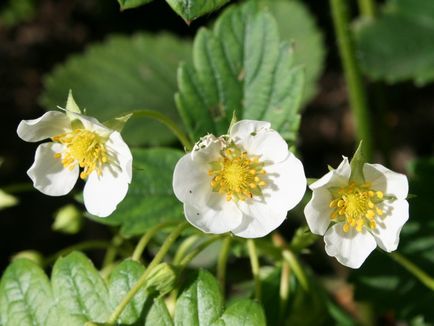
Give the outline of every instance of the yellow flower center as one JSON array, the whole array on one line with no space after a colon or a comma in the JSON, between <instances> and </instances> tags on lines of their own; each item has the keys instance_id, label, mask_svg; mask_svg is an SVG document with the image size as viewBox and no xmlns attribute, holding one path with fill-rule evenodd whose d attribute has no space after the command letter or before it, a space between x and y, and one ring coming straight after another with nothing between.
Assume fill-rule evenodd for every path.
<instances>
[{"instance_id":1,"label":"yellow flower center","mask_svg":"<svg viewBox=\"0 0 434 326\"><path fill-rule=\"evenodd\" d=\"M210 183L213 191L226 195L226 200L243 201L261 193L261 188L267 184L264 180L267 173L263 168L264 164L259 161L258 157L254 156L250 156L235 145L230 145L230 147L222 151L220 159L210 163L211 169L207 172L212 178Z\"/></svg>"},{"instance_id":2,"label":"yellow flower center","mask_svg":"<svg viewBox=\"0 0 434 326\"><path fill-rule=\"evenodd\" d=\"M330 202L329 206L334 209L330 219L341 222L345 222L343 226L344 232L349 232L351 227L355 228L358 232L362 232L363 226L367 225L372 229L376 229L376 223L375 218L383 216L383 210L377 206L383 201L384 194L380 191L373 191L369 183L361 185L351 182L348 186L340 188L332 192L334 199Z\"/></svg>"},{"instance_id":3,"label":"yellow flower center","mask_svg":"<svg viewBox=\"0 0 434 326\"><path fill-rule=\"evenodd\" d=\"M101 175L103 166L108 160L107 151L105 145L105 139L96 133L85 129L76 129L72 131L52 137L53 141L66 145L66 149L63 155L60 153L56 153L55 157L61 160L62 163L65 168L73 169L77 163L83 170L80 174L80 178L85 179L94 171L96 170L99 176Z\"/></svg>"}]
</instances>

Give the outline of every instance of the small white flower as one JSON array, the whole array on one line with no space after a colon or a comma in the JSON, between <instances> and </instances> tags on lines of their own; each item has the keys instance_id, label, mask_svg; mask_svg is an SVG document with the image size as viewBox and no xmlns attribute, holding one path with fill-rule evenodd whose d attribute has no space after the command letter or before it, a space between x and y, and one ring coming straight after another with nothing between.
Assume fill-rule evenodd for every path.
<instances>
[{"instance_id":1,"label":"small white flower","mask_svg":"<svg viewBox=\"0 0 434 326\"><path fill-rule=\"evenodd\" d=\"M79 177L86 181L83 194L85 207L91 214L102 217L110 215L115 209L117 205L126 195L132 175L132 154L118 131L111 130L93 118L69 111L65 113L56 111L49 111L39 118L32 120L22 120L18 127L17 133L21 139L30 142L37 142L49 138L53 141L39 145L36 151L34 163L27 172L33 183L34 187L46 195L55 196L61 196L70 192Z\"/></svg>"},{"instance_id":2,"label":"small white flower","mask_svg":"<svg viewBox=\"0 0 434 326\"><path fill-rule=\"evenodd\" d=\"M243 120L234 124L227 135L217 138L212 135L205 136L196 144L192 152L185 155L178 162L175 168L173 180L174 195L184 204L184 213L189 222L204 232L218 234L229 232L241 237L254 238L265 236L279 226L284 220L288 211L301 200L306 189L306 180L302 163L290 152L284 139L275 131L270 128L270 122Z\"/></svg>"},{"instance_id":3,"label":"small white flower","mask_svg":"<svg viewBox=\"0 0 434 326\"><path fill-rule=\"evenodd\" d=\"M408 192L408 182L406 176L392 171L379 164L363 163L363 174L364 182L358 183L350 180L351 167L346 157L336 170L331 171L309 186L313 193L311 201L306 206L304 211L310 230L315 234L324 235L325 249L328 255L336 258L341 264L353 268L359 268L372 251L378 246L388 252L396 250L399 242L399 235L402 228L409 216L409 207L406 199Z\"/></svg>"}]
</instances>

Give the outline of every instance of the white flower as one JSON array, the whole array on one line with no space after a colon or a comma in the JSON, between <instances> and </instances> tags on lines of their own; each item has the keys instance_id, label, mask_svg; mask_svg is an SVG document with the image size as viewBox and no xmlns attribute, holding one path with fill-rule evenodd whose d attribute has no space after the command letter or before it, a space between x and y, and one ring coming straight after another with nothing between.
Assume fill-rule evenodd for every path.
<instances>
[{"instance_id":1,"label":"white flower","mask_svg":"<svg viewBox=\"0 0 434 326\"><path fill-rule=\"evenodd\" d=\"M408 191L408 182L406 176L392 171L379 164L363 163L363 174L364 182L358 183L350 180L351 167L346 157L336 170L331 171L309 186L313 193L311 201L306 206L304 211L310 230L315 234L324 235L325 249L328 255L336 258L341 264L353 268L359 268L371 252L378 246L388 252L396 250L398 245L400 232L409 216L409 208L406 199Z\"/></svg>"},{"instance_id":2,"label":"white flower","mask_svg":"<svg viewBox=\"0 0 434 326\"><path fill-rule=\"evenodd\" d=\"M34 187L46 195L55 196L65 195L71 191L79 177L86 181L83 194L85 207L91 214L102 217L110 215L115 209L117 205L126 195L132 175L132 154L118 131L111 130L93 118L69 111L65 113L50 110L38 119L21 121L18 127L17 132L20 138L29 142L37 142L51 137L52 142L43 143L37 147L34 163L27 172L32 180Z\"/></svg>"},{"instance_id":3,"label":"white flower","mask_svg":"<svg viewBox=\"0 0 434 326\"><path fill-rule=\"evenodd\" d=\"M288 211L301 200L306 189L306 180L302 163L290 152L284 139L275 131L270 128L270 122L243 120L234 124L227 135L217 138L212 135L205 136L196 144L192 152L182 157L176 165L173 178L173 188L176 196L184 205L184 213L189 222L204 232L219 234L229 231L238 236L248 238L262 237L274 230L285 220Z\"/></svg>"}]
</instances>

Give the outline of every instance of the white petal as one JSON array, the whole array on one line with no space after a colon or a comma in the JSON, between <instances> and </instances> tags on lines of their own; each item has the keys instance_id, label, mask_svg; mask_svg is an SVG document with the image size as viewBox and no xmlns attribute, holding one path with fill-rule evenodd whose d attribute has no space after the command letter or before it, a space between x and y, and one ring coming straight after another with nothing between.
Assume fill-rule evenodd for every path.
<instances>
[{"instance_id":1,"label":"white petal","mask_svg":"<svg viewBox=\"0 0 434 326\"><path fill-rule=\"evenodd\" d=\"M219 234L229 232L238 226L241 222L242 214L235 203L226 201L223 196L216 194L218 197L214 196L209 206L196 207L185 204L184 207L184 213L188 221L194 226L206 233Z\"/></svg>"},{"instance_id":2,"label":"white petal","mask_svg":"<svg viewBox=\"0 0 434 326\"><path fill-rule=\"evenodd\" d=\"M109 140L108 138L106 145L108 150L111 155L113 155L121 171L126 174L127 178L127 182L130 183L132 178L132 160L133 160L131 152L128 146L124 141L120 133L115 131L110 134Z\"/></svg>"},{"instance_id":3,"label":"white petal","mask_svg":"<svg viewBox=\"0 0 434 326\"><path fill-rule=\"evenodd\" d=\"M105 217L111 214L115 210L117 206L124 198L128 192L129 176L125 173L113 173L109 166L105 166L100 177L96 171L90 174L86 182L83 193L84 201L85 206L88 212L96 216Z\"/></svg>"},{"instance_id":4,"label":"white petal","mask_svg":"<svg viewBox=\"0 0 434 326\"><path fill-rule=\"evenodd\" d=\"M70 121L64 113L56 111L47 111L44 115L37 119L29 120L25 120L21 121L17 129L17 133L20 138L28 142L37 142L41 140L55 136L66 132L71 129Z\"/></svg>"},{"instance_id":5,"label":"white petal","mask_svg":"<svg viewBox=\"0 0 434 326\"><path fill-rule=\"evenodd\" d=\"M60 159L55 158L54 154L63 152L64 146L58 143L45 143L38 146L35 155L35 160L33 164L27 172L27 173L33 182L34 187L46 195L55 196L61 196L69 193L75 184L79 174L79 169L77 164L72 170L63 166Z\"/></svg>"},{"instance_id":6,"label":"white petal","mask_svg":"<svg viewBox=\"0 0 434 326\"><path fill-rule=\"evenodd\" d=\"M211 179L208 175L208 167L205 163L193 161L190 153L183 156L177 163L174 170L173 181L173 189L176 197L182 202L190 206L199 207L207 206L208 199L212 194L212 189L210 183Z\"/></svg>"},{"instance_id":7,"label":"white petal","mask_svg":"<svg viewBox=\"0 0 434 326\"><path fill-rule=\"evenodd\" d=\"M383 209L384 215L376 219L377 225L375 229L371 231L375 238L379 247L384 250L388 252L396 250L398 246L399 240L399 235L401 230L403 226L409 218L409 206L407 200L396 200L391 203L383 205Z\"/></svg>"},{"instance_id":8,"label":"white petal","mask_svg":"<svg viewBox=\"0 0 434 326\"><path fill-rule=\"evenodd\" d=\"M242 221L241 225L232 231L232 233L240 237L247 238L257 238L265 236L274 230L282 224L286 217L287 211L282 210L278 211L274 211L272 207L265 203L255 201L253 202L241 202L238 204L243 213Z\"/></svg>"},{"instance_id":9,"label":"white petal","mask_svg":"<svg viewBox=\"0 0 434 326\"><path fill-rule=\"evenodd\" d=\"M342 264L348 267L356 269L360 267L368 256L376 247L376 242L373 236L364 228L362 232L358 232L353 228L351 228L348 233L343 231L343 223L338 223L329 228L329 229L324 236L325 245L325 249L328 255L334 257Z\"/></svg>"},{"instance_id":10,"label":"white petal","mask_svg":"<svg viewBox=\"0 0 434 326\"><path fill-rule=\"evenodd\" d=\"M381 191L385 194L394 196L398 199L406 199L408 192L408 181L406 176L388 169L383 166L379 164L371 164L365 163L363 169L365 180L372 183L372 189L376 190Z\"/></svg>"},{"instance_id":11,"label":"white petal","mask_svg":"<svg viewBox=\"0 0 434 326\"><path fill-rule=\"evenodd\" d=\"M68 112L70 116L80 120L86 130L94 131L95 132L102 136L107 136L114 131L108 128L97 120L96 118L73 112L70 111Z\"/></svg>"},{"instance_id":12,"label":"white petal","mask_svg":"<svg viewBox=\"0 0 434 326\"><path fill-rule=\"evenodd\" d=\"M330 223L330 218L333 211L329 206L330 203L333 198L329 190L324 188L321 188L313 190L312 197L308 204L305 207L304 212L307 222L308 226L312 233L320 235L324 235Z\"/></svg>"},{"instance_id":13,"label":"white petal","mask_svg":"<svg viewBox=\"0 0 434 326\"><path fill-rule=\"evenodd\" d=\"M224 142L221 138L217 138L213 135L208 135L201 138L195 145L191 153L192 160L199 162L197 163L209 164L210 162L218 160L220 157L220 151L224 146Z\"/></svg>"},{"instance_id":14,"label":"white petal","mask_svg":"<svg viewBox=\"0 0 434 326\"><path fill-rule=\"evenodd\" d=\"M318 180L311 184L309 187L311 190L318 189L322 187L328 188L331 187L341 187L347 185L351 172L351 168L347 158L343 156L343 160L338 167L338 168L331 171L326 174Z\"/></svg>"},{"instance_id":15,"label":"white petal","mask_svg":"<svg viewBox=\"0 0 434 326\"><path fill-rule=\"evenodd\" d=\"M229 134L232 138L244 139L248 137L253 133L263 132L266 131L270 130L271 126L272 125L268 122L264 121L248 120L241 120L233 125L230 129Z\"/></svg>"},{"instance_id":16,"label":"white petal","mask_svg":"<svg viewBox=\"0 0 434 326\"><path fill-rule=\"evenodd\" d=\"M287 157L283 162L264 167L266 168L268 179L268 185L264 187L263 192L265 202L276 211L288 211L297 205L301 200L306 190L306 185L307 183L303 166L300 160L291 153L289 153Z\"/></svg>"}]
</instances>

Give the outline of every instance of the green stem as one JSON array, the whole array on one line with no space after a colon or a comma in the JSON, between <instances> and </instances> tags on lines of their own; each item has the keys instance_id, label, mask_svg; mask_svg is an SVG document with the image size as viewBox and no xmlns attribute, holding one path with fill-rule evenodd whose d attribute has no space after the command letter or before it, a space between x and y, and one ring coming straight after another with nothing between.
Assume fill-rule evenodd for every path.
<instances>
[{"instance_id":1,"label":"green stem","mask_svg":"<svg viewBox=\"0 0 434 326\"><path fill-rule=\"evenodd\" d=\"M178 249L175 254L173 261L174 266L175 265L179 265L189 249L192 247L195 242L199 240L199 236L195 234L187 238L179 245Z\"/></svg>"},{"instance_id":2,"label":"green stem","mask_svg":"<svg viewBox=\"0 0 434 326\"><path fill-rule=\"evenodd\" d=\"M205 241L192 250L191 252L182 259L179 265L182 269L186 267L196 256L210 245L221 238L221 236L220 235L216 235Z\"/></svg>"},{"instance_id":3,"label":"green stem","mask_svg":"<svg viewBox=\"0 0 434 326\"><path fill-rule=\"evenodd\" d=\"M282 325L286 314L286 307L288 302L289 296L289 291L290 289L289 284L291 269L288 262L285 260L282 261L282 266L280 283L279 294L280 299L279 320L279 325Z\"/></svg>"},{"instance_id":4,"label":"green stem","mask_svg":"<svg viewBox=\"0 0 434 326\"><path fill-rule=\"evenodd\" d=\"M139 279L135 284L125 296L115 309L108 320L107 324L111 325L115 324L117 320L122 313L125 308L137 293L142 286L146 283L147 278L149 274L155 266L157 266L168 252L172 245L182 232L182 231L189 225L185 222L176 227L169 235L154 258Z\"/></svg>"},{"instance_id":5,"label":"green stem","mask_svg":"<svg viewBox=\"0 0 434 326\"><path fill-rule=\"evenodd\" d=\"M118 247L122 244L123 240L123 238L118 234L113 237L112 241L112 245L108 248L104 257L102 265L102 269L112 264L114 261L116 257L118 251Z\"/></svg>"},{"instance_id":6,"label":"green stem","mask_svg":"<svg viewBox=\"0 0 434 326\"><path fill-rule=\"evenodd\" d=\"M139 261L142 255L144 250L149 242L155 234L159 231L172 224L174 223L170 222L165 222L167 223L163 223L156 225L147 231L141 238L136 246L132 255L132 260Z\"/></svg>"},{"instance_id":7,"label":"green stem","mask_svg":"<svg viewBox=\"0 0 434 326\"><path fill-rule=\"evenodd\" d=\"M359 10L362 16L368 18L374 18L376 13L375 0L358 0L358 4Z\"/></svg>"},{"instance_id":8,"label":"green stem","mask_svg":"<svg viewBox=\"0 0 434 326\"><path fill-rule=\"evenodd\" d=\"M255 296L256 300L260 301L261 299L261 284L259 272L259 262L255 244L253 239L248 239L247 242L247 247L251 265L252 273L254 278L255 284Z\"/></svg>"},{"instance_id":9,"label":"green stem","mask_svg":"<svg viewBox=\"0 0 434 326\"><path fill-rule=\"evenodd\" d=\"M80 251L98 249L105 249L109 248L113 246L110 242L106 241L94 240L92 241L88 241L77 244L74 245L63 249L52 255L47 257L44 262L44 266L47 266L54 262L58 257L63 256L73 251Z\"/></svg>"},{"instance_id":10,"label":"green stem","mask_svg":"<svg viewBox=\"0 0 434 326\"><path fill-rule=\"evenodd\" d=\"M287 261L289 265L292 269L294 273L301 285L305 290L308 290L308 281L303 269L295 255L288 249L284 249L282 253L282 255L285 261Z\"/></svg>"},{"instance_id":11,"label":"green stem","mask_svg":"<svg viewBox=\"0 0 434 326\"><path fill-rule=\"evenodd\" d=\"M431 290L434 291L434 278L429 275L415 264L397 252L394 252L389 254L391 258L401 265L403 267L414 276L422 283Z\"/></svg>"},{"instance_id":12,"label":"green stem","mask_svg":"<svg viewBox=\"0 0 434 326\"><path fill-rule=\"evenodd\" d=\"M232 241L232 237L231 235L227 235L224 239L220 253L218 257L217 266L217 278L221 286L221 288L223 292L223 296L224 296L226 285L226 277L227 263L230 250L230 248Z\"/></svg>"},{"instance_id":13,"label":"green stem","mask_svg":"<svg viewBox=\"0 0 434 326\"><path fill-rule=\"evenodd\" d=\"M159 112L150 110L138 110L131 113L136 117L145 117L150 118L157 121L161 123L169 129L178 139L182 144L187 151L189 151L193 148L188 138L185 134L174 121L167 116Z\"/></svg>"},{"instance_id":14,"label":"green stem","mask_svg":"<svg viewBox=\"0 0 434 326\"><path fill-rule=\"evenodd\" d=\"M373 148L370 117L367 105L367 99L366 92L364 87L360 70L356 61L355 50L349 29L349 18L347 8L347 0L330 0L330 3L335 31L340 55L342 62L349 93L349 99L356 123L356 132L358 140L363 140L364 146L364 151L367 161L371 160L373 155Z\"/></svg>"}]
</instances>

